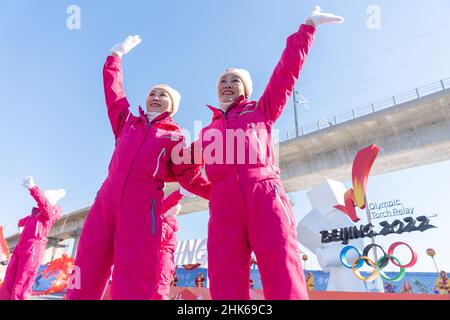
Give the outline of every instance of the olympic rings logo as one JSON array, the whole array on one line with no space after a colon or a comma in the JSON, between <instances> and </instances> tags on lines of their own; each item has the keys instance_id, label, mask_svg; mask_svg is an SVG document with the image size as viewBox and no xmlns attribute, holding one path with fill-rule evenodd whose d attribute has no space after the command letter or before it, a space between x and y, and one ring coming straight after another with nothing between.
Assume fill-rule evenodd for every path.
<instances>
[{"instance_id":1,"label":"olympic rings logo","mask_svg":"<svg viewBox=\"0 0 450 320\"><path fill-rule=\"evenodd\" d=\"M343 266L352 270L357 278L364 281L372 281L380 275L383 278L388 281L394 282L402 280L406 274L406 269L415 265L417 261L417 253L407 244L403 242L394 242L389 248L387 253L381 246L374 244L370 244L365 247L363 251L353 246L347 246L343 248L340 254L340 260ZM411 253L411 260L406 264L402 264L398 258L393 255L396 248L403 245L407 247ZM396 277L389 277L383 270L389 263L390 262L401 269ZM375 262L368 257L369 251L373 248L380 248L384 255ZM374 269L368 277L363 277L359 270L365 263ZM350 250L357 251L358 256L350 266L346 259L347 254Z\"/></svg>"}]
</instances>

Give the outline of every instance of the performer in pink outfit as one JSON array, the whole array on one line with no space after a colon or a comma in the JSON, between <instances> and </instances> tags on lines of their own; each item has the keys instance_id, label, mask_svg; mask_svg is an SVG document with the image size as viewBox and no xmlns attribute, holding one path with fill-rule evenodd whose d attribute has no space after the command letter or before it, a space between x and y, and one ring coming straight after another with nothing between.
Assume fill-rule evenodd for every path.
<instances>
[{"instance_id":1,"label":"performer in pink outfit","mask_svg":"<svg viewBox=\"0 0 450 320\"><path fill-rule=\"evenodd\" d=\"M160 269L159 273L160 275L157 288L157 291L153 298L155 300L167 300L169 297L170 289L176 268L174 257L174 253L176 249L176 245L177 241L176 234L179 228L176 217L181 210L181 204L178 203L186 196L191 197L195 196L182 188L181 189L173 192L163 201L163 213L161 247L160 251L161 255Z\"/></svg>"},{"instance_id":2,"label":"performer in pink outfit","mask_svg":"<svg viewBox=\"0 0 450 320\"><path fill-rule=\"evenodd\" d=\"M181 129L171 118L177 112L180 101L180 94L169 86L164 84L155 86L150 90L146 103L147 114L139 107L139 116L134 116L129 109L130 105L124 91L121 57L141 42L139 36L130 36L123 42L113 47L112 55L108 56L103 71L105 96L109 119L111 123L116 145L109 167L108 176L104 182L86 219L78 247L75 264L80 269L81 287L68 290L67 299L101 300L112 271L111 296L112 300L138 300L151 299L156 290L157 274L160 259L161 223L165 182L178 181L183 187L204 198L209 199L209 181L202 176L199 165L185 164L175 164L172 160L172 150L184 140Z\"/></svg>"},{"instance_id":3,"label":"performer in pink outfit","mask_svg":"<svg viewBox=\"0 0 450 320\"><path fill-rule=\"evenodd\" d=\"M23 229L10 261L6 272L1 294L1 299L20 300L24 300L31 294L31 290L47 244L47 238L54 223L60 218L62 208L56 203L67 194L63 189L55 190L50 190L43 192L36 186L32 177L26 177L22 184L29 190L31 195L37 203L37 207L34 207L30 215L20 220L18 226Z\"/></svg>"},{"instance_id":4,"label":"performer in pink outfit","mask_svg":"<svg viewBox=\"0 0 450 320\"><path fill-rule=\"evenodd\" d=\"M324 23L341 23L343 18L321 12L319 7L314 12L299 29L287 39L286 47L275 69L263 94L258 101L249 101L252 91L252 82L249 72L241 69L227 69L219 79L218 86L219 108L208 107L213 111L213 122L201 132L200 139L192 145L192 155L197 162L201 162L205 165L206 173L212 184L210 198L210 217L208 231L208 272L212 299L231 299L246 300L250 299L249 288L249 267L252 249L256 254L266 299L308 299L305 281L301 263L301 257L298 247L294 214L280 179L280 171L274 164L274 150L271 142L273 126L284 110L312 44L317 26ZM239 145L239 133L244 134L243 143ZM219 146L217 137L222 137L224 146Z\"/></svg>"}]
</instances>

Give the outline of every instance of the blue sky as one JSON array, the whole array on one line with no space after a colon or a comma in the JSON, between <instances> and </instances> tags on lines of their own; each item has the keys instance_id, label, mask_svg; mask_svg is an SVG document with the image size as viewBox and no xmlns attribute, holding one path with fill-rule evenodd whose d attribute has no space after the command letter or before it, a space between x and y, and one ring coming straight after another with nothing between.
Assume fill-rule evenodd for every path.
<instances>
[{"instance_id":1,"label":"blue sky","mask_svg":"<svg viewBox=\"0 0 450 320\"><path fill-rule=\"evenodd\" d=\"M216 81L219 74L229 66L246 68L251 72L254 82L254 98L259 97L283 49L286 37L296 30L315 4L346 17L347 23L337 26L325 26L318 31L315 44L305 65L297 88L309 101L309 110L301 108L300 123L305 124L387 97L446 78L450 78L450 42L446 41L450 30L450 4L447 0L351 1L292 0L272 1L242 0L156 1L90 1L84 0L62 1L10 1L0 0L0 71L0 109L3 121L0 131L2 156L0 160L0 191L2 202L1 224L5 225L7 234L14 233L17 220L29 212L33 202L19 183L24 176L32 175L44 189L64 187L69 195L60 203L69 211L90 202L105 177L114 142L106 114L102 85L102 66L110 48L130 34L139 34L144 42L124 58L125 88L135 112L138 105L144 103L148 89L157 83L166 82L182 92L182 105L174 120L192 132L194 121L209 122L211 115L205 104L216 104ZM445 206L444 200L450 189L441 172L450 172L450 162L373 178L371 191L375 199L385 199L386 193L384 186L397 186L392 192L424 210L437 211L444 224ZM178 235L182 240L206 236L205 227L207 214L199 213L180 218L183 228ZM67 7L73 4L81 8L81 30L70 30L66 28ZM381 10L381 30L367 29L367 7L376 4ZM277 124L283 138L288 128L294 129L293 112L291 103ZM304 193L298 193L296 210L299 216L309 209ZM430 177L442 196L430 190ZM450 257L445 263L450 270ZM400 183L412 179L410 183Z\"/></svg>"}]
</instances>

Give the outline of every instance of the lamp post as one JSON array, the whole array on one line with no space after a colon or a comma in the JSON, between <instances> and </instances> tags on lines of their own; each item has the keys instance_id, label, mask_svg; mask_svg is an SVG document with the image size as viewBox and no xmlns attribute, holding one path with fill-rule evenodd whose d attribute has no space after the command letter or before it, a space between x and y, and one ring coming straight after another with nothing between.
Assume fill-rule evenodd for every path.
<instances>
[{"instance_id":1,"label":"lamp post","mask_svg":"<svg viewBox=\"0 0 450 320\"><path fill-rule=\"evenodd\" d=\"M294 87L293 94L294 110L295 130L295 135L296 137L300 136L300 131L298 109L298 103L304 104L305 108L309 109L307 105L308 101L309 102L303 95L299 94L299 92L295 90L295 88ZM299 96L300 100L297 99L297 96Z\"/></svg>"},{"instance_id":2,"label":"lamp post","mask_svg":"<svg viewBox=\"0 0 450 320\"><path fill-rule=\"evenodd\" d=\"M296 136L297 138L299 135L299 130L298 117L297 104L298 102L296 97L297 93L297 92L294 88L293 93L294 111L295 126L295 130Z\"/></svg>"},{"instance_id":3,"label":"lamp post","mask_svg":"<svg viewBox=\"0 0 450 320\"><path fill-rule=\"evenodd\" d=\"M431 257L435 266L437 273L439 273L440 272L438 267L434 258L436 254L435 250L431 248L430 248L426 250L427 255Z\"/></svg>"},{"instance_id":4,"label":"lamp post","mask_svg":"<svg viewBox=\"0 0 450 320\"><path fill-rule=\"evenodd\" d=\"M306 270L306 263L308 259L308 255L304 254L302 255L302 259L304 263L304 270Z\"/></svg>"}]
</instances>

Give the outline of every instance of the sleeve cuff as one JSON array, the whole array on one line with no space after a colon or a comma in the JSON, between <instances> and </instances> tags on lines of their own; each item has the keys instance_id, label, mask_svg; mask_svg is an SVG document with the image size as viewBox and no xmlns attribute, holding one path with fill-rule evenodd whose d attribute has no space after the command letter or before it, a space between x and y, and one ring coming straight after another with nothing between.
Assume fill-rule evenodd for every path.
<instances>
[{"instance_id":1,"label":"sleeve cuff","mask_svg":"<svg viewBox=\"0 0 450 320\"><path fill-rule=\"evenodd\" d=\"M299 29L299 32L307 32L313 34L315 33L316 29L315 27L310 25L302 24Z\"/></svg>"},{"instance_id":2,"label":"sleeve cuff","mask_svg":"<svg viewBox=\"0 0 450 320\"><path fill-rule=\"evenodd\" d=\"M117 56L111 54L111 55L108 56L106 62L112 63L116 62L119 63L121 62L121 58Z\"/></svg>"}]
</instances>

